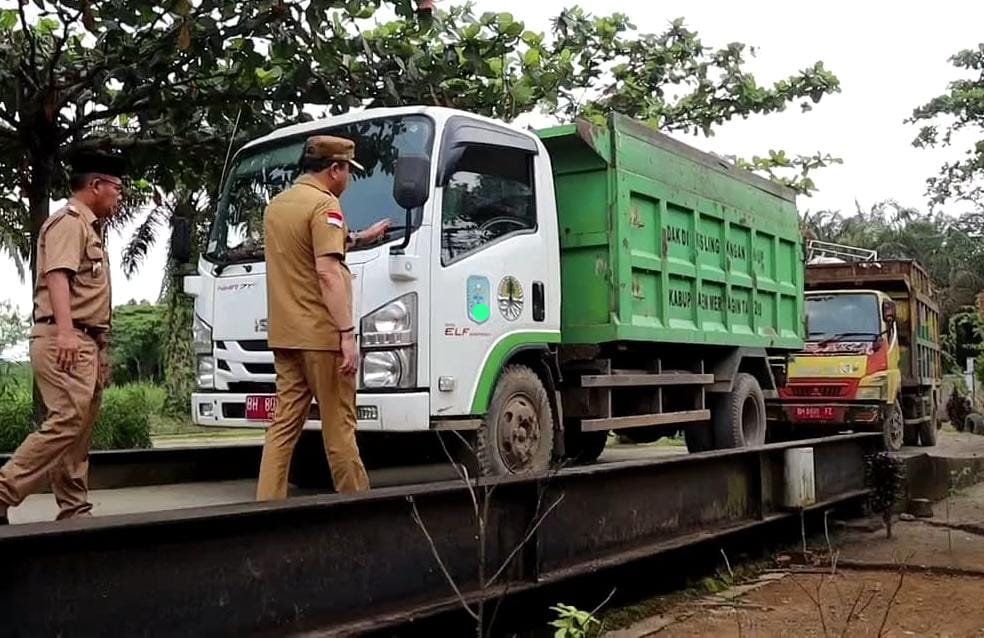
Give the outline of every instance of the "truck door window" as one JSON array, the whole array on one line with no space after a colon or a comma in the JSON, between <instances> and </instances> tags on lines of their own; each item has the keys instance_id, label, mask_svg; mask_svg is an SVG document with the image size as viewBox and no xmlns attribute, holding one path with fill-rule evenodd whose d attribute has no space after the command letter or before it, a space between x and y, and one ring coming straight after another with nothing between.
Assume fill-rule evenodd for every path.
<instances>
[{"instance_id":1,"label":"truck door window","mask_svg":"<svg viewBox=\"0 0 984 638\"><path fill-rule=\"evenodd\" d=\"M477 251L495 241L514 234L531 232L536 229L536 212L532 173L534 157L523 150L502 147L470 146L464 151L444 189L442 212L442 263L446 265Z\"/></svg>"}]
</instances>

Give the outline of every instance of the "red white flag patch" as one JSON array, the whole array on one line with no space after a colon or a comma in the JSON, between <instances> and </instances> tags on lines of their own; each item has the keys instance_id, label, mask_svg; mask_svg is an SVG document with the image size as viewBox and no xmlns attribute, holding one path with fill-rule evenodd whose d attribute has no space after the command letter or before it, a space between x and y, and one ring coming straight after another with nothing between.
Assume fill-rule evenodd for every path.
<instances>
[{"instance_id":1,"label":"red white flag patch","mask_svg":"<svg viewBox=\"0 0 984 638\"><path fill-rule=\"evenodd\" d=\"M344 226L344 217L341 211L325 211L325 217L328 224L334 226L341 228Z\"/></svg>"}]
</instances>

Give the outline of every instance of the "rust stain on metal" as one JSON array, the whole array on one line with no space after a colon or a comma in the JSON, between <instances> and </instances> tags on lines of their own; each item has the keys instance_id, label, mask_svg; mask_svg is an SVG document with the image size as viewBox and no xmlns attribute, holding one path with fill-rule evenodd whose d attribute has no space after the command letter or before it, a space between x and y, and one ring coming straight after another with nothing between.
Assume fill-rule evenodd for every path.
<instances>
[{"instance_id":1,"label":"rust stain on metal","mask_svg":"<svg viewBox=\"0 0 984 638\"><path fill-rule=\"evenodd\" d=\"M640 282L637 277L632 277L632 293L633 297L640 300L644 299L644 294L642 286Z\"/></svg>"},{"instance_id":2,"label":"rust stain on metal","mask_svg":"<svg viewBox=\"0 0 984 638\"><path fill-rule=\"evenodd\" d=\"M633 206L630 211L630 224L634 227L638 229L644 228L644 223L643 223L641 214L638 207Z\"/></svg>"},{"instance_id":3,"label":"rust stain on metal","mask_svg":"<svg viewBox=\"0 0 984 638\"><path fill-rule=\"evenodd\" d=\"M596 142L596 128L587 121L579 118L576 122L576 128L578 136L593 148L597 149Z\"/></svg>"}]
</instances>

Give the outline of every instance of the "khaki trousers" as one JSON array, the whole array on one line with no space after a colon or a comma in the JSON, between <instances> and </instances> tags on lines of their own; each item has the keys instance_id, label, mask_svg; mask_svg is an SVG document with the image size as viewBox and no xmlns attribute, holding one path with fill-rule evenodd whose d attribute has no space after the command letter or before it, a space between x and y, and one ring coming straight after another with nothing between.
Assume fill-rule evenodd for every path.
<instances>
[{"instance_id":1,"label":"khaki trousers","mask_svg":"<svg viewBox=\"0 0 984 638\"><path fill-rule=\"evenodd\" d=\"M0 470L0 502L8 506L17 506L48 479L59 507L58 519L91 514L92 505L88 500L88 484L89 454L93 425L100 411L102 392L98 379L98 346L92 338L78 331L80 347L75 367L69 372L58 369L54 334L31 337L30 354L35 380L47 411L47 418L38 430L28 435L9 461Z\"/></svg>"},{"instance_id":2,"label":"khaki trousers","mask_svg":"<svg viewBox=\"0 0 984 638\"><path fill-rule=\"evenodd\" d=\"M286 499L288 474L293 451L309 413L312 397L317 400L322 422L322 436L336 492L351 492L369 490L369 480L361 459L356 439L355 377L340 374L341 354L337 352L287 349L275 349L274 353L278 402L274 418L266 433L257 489L257 500Z\"/></svg>"}]
</instances>

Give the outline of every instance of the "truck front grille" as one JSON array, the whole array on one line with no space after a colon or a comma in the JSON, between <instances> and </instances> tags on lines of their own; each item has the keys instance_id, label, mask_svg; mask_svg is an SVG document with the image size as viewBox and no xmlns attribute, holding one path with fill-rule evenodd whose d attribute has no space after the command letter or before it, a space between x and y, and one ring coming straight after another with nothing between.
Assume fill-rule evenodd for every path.
<instances>
[{"instance_id":1,"label":"truck front grille","mask_svg":"<svg viewBox=\"0 0 984 638\"><path fill-rule=\"evenodd\" d=\"M824 385L811 384L807 385L789 385L786 389L792 396L804 398L834 398L847 396L849 390L849 386L844 384L830 384Z\"/></svg>"},{"instance_id":2,"label":"truck front grille","mask_svg":"<svg viewBox=\"0 0 984 638\"><path fill-rule=\"evenodd\" d=\"M229 391L234 393L257 394L276 394L276 386L274 382L230 382L228 385Z\"/></svg>"}]
</instances>

